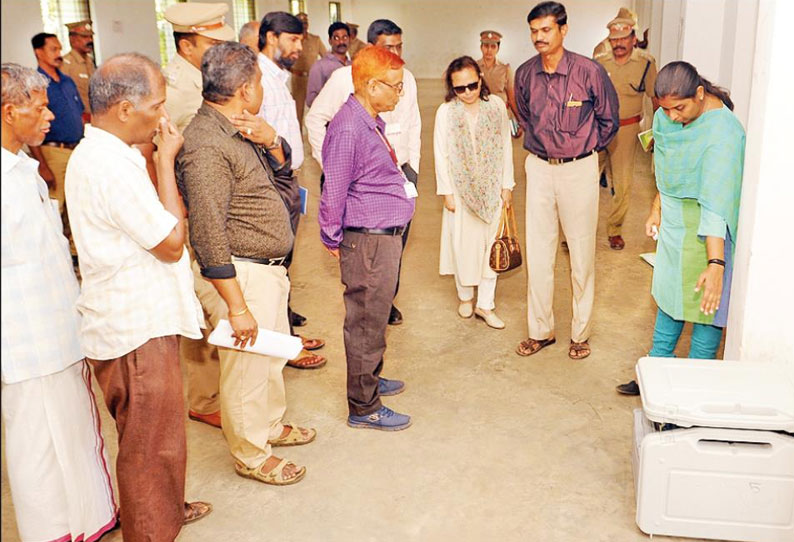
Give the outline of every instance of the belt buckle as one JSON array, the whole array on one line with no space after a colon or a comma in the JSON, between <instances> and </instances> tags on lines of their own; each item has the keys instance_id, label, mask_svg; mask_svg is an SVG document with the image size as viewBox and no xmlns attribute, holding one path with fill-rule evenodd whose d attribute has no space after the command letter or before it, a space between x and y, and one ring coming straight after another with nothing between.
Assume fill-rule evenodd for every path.
<instances>
[{"instance_id":1,"label":"belt buckle","mask_svg":"<svg viewBox=\"0 0 794 542\"><path fill-rule=\"evenodd\" d=\"M548 161L550 165L559 165L563 163L562 159L556 158L549 158Z\"/></svg>"}]
</instances>

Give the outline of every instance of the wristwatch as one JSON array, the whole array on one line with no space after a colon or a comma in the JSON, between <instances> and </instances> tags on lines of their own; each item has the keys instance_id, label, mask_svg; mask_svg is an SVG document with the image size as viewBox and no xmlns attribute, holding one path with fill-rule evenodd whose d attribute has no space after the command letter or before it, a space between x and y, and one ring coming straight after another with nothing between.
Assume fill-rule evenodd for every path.
<instances>
[{"instance_id":1,"label":"wristwatch","mask_svg":"<svg viewBox=\"0 0 794 542\"><path fill-rule=\"evenodd\" d=\"M265 149L268 150L272 150L281 147L281 144L282 138L276 133L275 137L272 144L270 146L266 146Z\"/></svg>"}]
</instances>

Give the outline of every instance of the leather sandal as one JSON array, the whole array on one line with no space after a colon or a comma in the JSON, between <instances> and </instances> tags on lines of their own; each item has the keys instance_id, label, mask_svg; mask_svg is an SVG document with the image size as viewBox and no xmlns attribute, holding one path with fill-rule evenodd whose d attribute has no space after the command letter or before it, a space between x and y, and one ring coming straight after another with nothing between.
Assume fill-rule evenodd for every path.
<instances>
[{"instance_id":1,"label":"leather sandal","mask_svg":"<svg viewBox=\"0 0 794 542\"><path fill-rule=\"evenodd\" d=\"M184 524L188 524L196 521L208 515L213 509L210 503L199 501L194 501L196 502L184 503Z\"/></svg>"},{"instance_id":2,"label":"leather sandal","mask_svg":"<svg viewBox=\"0 0 794 542\"><path fill-rule=\"evenodd\" d=\"M301 342L302 340L303 349L307 351L312 351L320 349L325 346L325 341L322 339L311 339L301 336L300 335Z\"/></svg>"},{"instance_id":3,"label":"leather sandal","mask_svg":"<svg viewBox=\"0 0 794 542\"><path fill-rule=\"evenodd\" d=\"M235 471L239 476L253 479L269 485L284 486L296 483L303 479L306 473L306 467L304 466L299 469L294 477L284 480L282 476L283 469L288 465L292 465L297 467L298 466L286 459L281 459L280 463L273 469L266 473L262 473L263 464L256 468L251 469L238 462L235 462Z\"/></svg>"},{"instance_id":4,"label":"leather sandal","mask_svg":"<svg viewBox=\"0 0 794 542\"><path fill-rule=\"evenodd\" d=\"M568 354L570 358L575 360L579 360L583 359L587 357L591 354L591 350L587 340L580 342L575 342L571 340Z\"/></svg>"},{"instance_id":5,"label":"leather sandal","mask_svg":"<svg viewBox=\"0 0 794 542\"><path fill-rule=\"evenodd\" d=\"M221 421L221 412L217 411L213 413L207 414L203 414L196 412L192 410L189 410L188 413L190 419L196 421L201 422L214 427L218 428L222 428Z\"/></svg>"},{"instance_id":6,"label":"leather sandal","mask_svg":"<svg viewBox=\"0 0 794 542\"><path fill-rule=\"evenodd\" d=\"M307 444L313 441L317 434L315 429L311 428L301 428L294 424L288 422L283 425L290 428L290 429L287 435L273 440L269 440L268 443L272 446L294 446ZM309 435L304 435L302 431L306 431Z\"/></svg>"},{"instance_id":7,"label":"leather sandal","mask_svg":"<svg viewBox=\"0 0 794 542\"><path fill-rule=\"evenodd\" d=\"M324 366L327 363L327 359L323 356L312 354L310 354L304 350L303 352L305 355L287 362L287 366L299 369L317 369Z\"/></svg>"},{"instance_id":8,"label":"leather sandal","mask_svg":"<svg viewBox=\"0 0 794 542\"><path fill-rule=\"evenodd\" d=\"M520 343L516 349L516 353L521 356L529 356L535 354L545 347L556 343L556 339L553 337L539 340L530 338Z\"/></svg>"}]
</instances>

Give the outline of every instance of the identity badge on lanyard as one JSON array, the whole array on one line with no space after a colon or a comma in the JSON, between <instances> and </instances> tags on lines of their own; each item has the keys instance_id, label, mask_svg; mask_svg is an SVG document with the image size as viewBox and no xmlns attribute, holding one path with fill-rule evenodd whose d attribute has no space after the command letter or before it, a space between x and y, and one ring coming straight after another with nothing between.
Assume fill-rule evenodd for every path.
<instances>
[{"instance_id":1,"label":"identity badge on lanyard","mask_svg":"<svg viewBox=\"0 0 794 542\"><path fill-rule=\"evenodd\" d=\"M415 185L409 181L402 169L400 168L395 151L384 135L382 134L380 129L376 127L376 131L386 146L392 159L397 167L397 168L404 180L403 187L407 198L418 198L418 192Z\"/></svg>"}]
</instances>

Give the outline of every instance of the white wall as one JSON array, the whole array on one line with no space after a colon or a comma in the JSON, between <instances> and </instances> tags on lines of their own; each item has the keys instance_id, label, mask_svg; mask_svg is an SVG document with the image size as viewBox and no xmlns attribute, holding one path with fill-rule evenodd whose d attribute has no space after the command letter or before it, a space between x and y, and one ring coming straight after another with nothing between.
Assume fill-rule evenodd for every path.
<instances>
[{"instance_id":1,"label":"white wall","mask_svg":"<svg viewBox=\"0 0 794 542\"><path fill-rule=\"evenodd\" d=\"M1 0L0 9L2 18L0 46L0 57L3 62L13 62L33 68L37 65L30 41L35 34L43 31L43 26L39 2L28 0Z\"/></svg>"},{"instance_id":2,"label":"white wall","mask_svg":"<svg viewBox=\"0 0 794 542\"><path fill-rule=\"evenodd\" d=\"M725 358L752 361L776 361L788 363L794 375L794 314L794 287L790 284L794 273L794 252L792 248L792 205L794 197L790 160L791 127L794 123L794 110L786 106L794 93L794 79L792 75L789 49L790 33L788 22L794 19L794 3L787 0L761 0L759 4L757 34L752 75L752 97L749 113L747 145L735 269L725 351Z\"/></svg>"},{"instance_id":3,"label":"white wall","mask_svg":"<svg viewBox=\"0 0 794 542\"><path fill-rule=\"evenodd\" d=\"M478 0L392 0L388 1L352 0L354 21L361 25L360 33L365 35L366 29L373 20L381 18L391 19L403 29L405 45L403 55L409 69L419 78L439 78L450 61L464 53L479 58L479 31L490 29L498 31L504 35L499 58L504 62L509 62L514 69L536 53L530 42L527 14L535 3L522 0L502 0L497 3ZM569 31L565 43L566 48L590 57L595 45L607 35L606 23L615 17L620 7L632 3L624 0L568 0L564 2L569 16Z\"/></svg>"},{"instance_id":4,"label":"white wall","mask_svg":"<svg viewBox=\"0 0 794 542\"><path fill-rule=\"evenodd\" d=\"M118 53L131 52L137 52L147 56L156 62L160 60L159 38L156 25L154 0L92 0L92 14L95 30L95 37L98 63Z\"/></svg>"}]
</instances>

